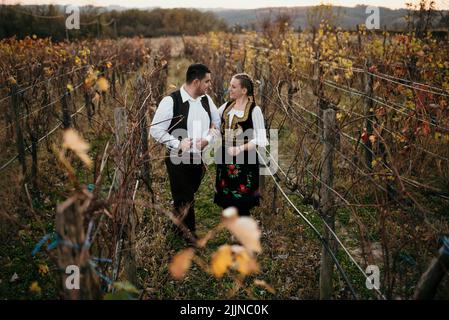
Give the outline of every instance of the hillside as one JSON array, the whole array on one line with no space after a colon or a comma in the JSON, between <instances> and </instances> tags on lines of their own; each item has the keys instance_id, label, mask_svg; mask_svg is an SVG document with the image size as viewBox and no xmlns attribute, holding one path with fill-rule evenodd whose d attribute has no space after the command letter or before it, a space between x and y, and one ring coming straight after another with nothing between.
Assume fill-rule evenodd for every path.
<instances>
[{"instance_id":1,"label":"hillside","mask_svg":"<svg viewBox=\"0 0 449 320\"><path fill-rule=\"evenodd\" d=\"M279 13L284 14L291 14L294 19L294 26L303 28L307 27L307 12L313 7L307 6L303 7L285 8L267 8L248 10L237 10L233 9L229 10L211 10L220 18L224 19L230 26L237 25L245 26L271 16L272 17L276 17ZM365 12L367 6L359 6L355 7L333 7L333 14L338 16L337 20L337 24L344 29L353 29L358 24L364 23L368 16ZM390 29L396 29L405 27L405 21L404 17L407 13L406 9L393 10L386 8L381 8L380 13L382 26L386 25Z\"/></svg>"}]
</instances>

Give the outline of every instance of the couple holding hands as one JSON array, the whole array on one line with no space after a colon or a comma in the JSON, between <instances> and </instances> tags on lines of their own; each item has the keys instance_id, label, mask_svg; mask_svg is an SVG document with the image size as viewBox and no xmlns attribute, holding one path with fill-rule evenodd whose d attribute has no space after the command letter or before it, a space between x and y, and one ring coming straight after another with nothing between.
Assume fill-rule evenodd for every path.
<instances>
[{"instance_id":1,"label":"couple holding hands","mask_svg":"<svg viewBox=\"0 0 449 320\"><path fill-rule=\"evenodd\" d=\"M253 81L248 74L240 73L233 76L229 85L229 100L217 109L212 99L207 93L211 86L211 72L208 67L202 64L192 64L187 69L185 82L180 88L161 100L153 118L150 133L153 138L167 147L167 156L165 160L169 178L175 213L196 239L195 225L194 198L205 172L204 153L206 148L214 146L214 158L216 165L216 174L214 202L222 208L236 207L240 215L249 215L251 209L260 204L259 181L259 164L256 148L268 146L262 110L256 104Z\"/></svg>"}]
</instances>

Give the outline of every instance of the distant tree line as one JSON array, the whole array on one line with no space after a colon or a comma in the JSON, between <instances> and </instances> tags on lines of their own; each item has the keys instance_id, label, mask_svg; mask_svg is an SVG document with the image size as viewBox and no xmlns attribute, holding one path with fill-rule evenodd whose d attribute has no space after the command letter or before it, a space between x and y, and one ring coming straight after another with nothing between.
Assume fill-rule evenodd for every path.
<instances>
[{"instance_id":1,"label":"distant tree line","mask_svg":"<svg viewBox=\"0 0 449 320\"><path fill-rule=\"evenodd\" d=\"M67 39L79 39L99 37L128 37L137 36L150 37L183 35L195 35L211 31L227 31L228 27L225 21L216 17L213 12L204 12L193 9L163 9L143 10L133 9L121 11L107 11L103 8L88 6L80 8L80 30L66 30L65 25L66 15L64 6L48 5L31 6L11 5L0 5L0 39L15 36L19 38L35 35L39 37L51 37L56 41Z\"/></svg>"},{"instance_id":2,"label":"distant tree line","mask_svg":"<svg viewBox=\"0 0 449 320\"><path fill-rule=\"evenodd\" d=\"M261 8L256 10L256 12L248 10L237 10L221 11L220 16L224 18L230 25L230 31L238 33L244 30L249 30L264 31L268 26L274 25L280 27L284 23L298 31L309 29L318 28L320 24L323 20L330 25L334 27L339 27L345 30L356 30L357 26L361 24L365 24L367 18L370 14L366 14L367 5L358 5L354 7L348 7L336 6L328 4L322 4L315 6L296 7L288 8L283 7L271 8ZM415 5L409 4L406 8L398 9L391 9L383 7L379 7L381 30L385 28L389 31L396 32L402 32L413 31L420 35L426 31L436 32L441 31L447 32L449 29L449 10L439 10L433 0L421 0Z\"/></svg>"}]
</instances>

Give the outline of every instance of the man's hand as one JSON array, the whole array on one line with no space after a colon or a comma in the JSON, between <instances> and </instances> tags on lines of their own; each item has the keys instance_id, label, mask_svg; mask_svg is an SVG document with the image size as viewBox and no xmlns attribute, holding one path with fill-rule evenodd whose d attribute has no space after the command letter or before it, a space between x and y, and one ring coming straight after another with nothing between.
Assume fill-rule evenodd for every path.
<instances>
[{"instance_id":1,"label":"man's hand","mask_svg":"<svg viewBox=\"0 0 449 320\"><path fill-rule=\"evenodd\" d=\"M189 150L192 146L192 139L190 138L185 138L181 141L179 149L183 152L181 153L183 153Z\"/></svg>"},{"instance_id":2,"label":"man's hand","mask_svg":"<svg viewBox=\"0 0 449 320\"><path fill-rule=\"evenodd\" d=\"M207 140L203 138L198 138L200 139L196 139L195 144L195 145L198 150L202 150L208 145L208 141Z\"/></svg>"}]
</instances>

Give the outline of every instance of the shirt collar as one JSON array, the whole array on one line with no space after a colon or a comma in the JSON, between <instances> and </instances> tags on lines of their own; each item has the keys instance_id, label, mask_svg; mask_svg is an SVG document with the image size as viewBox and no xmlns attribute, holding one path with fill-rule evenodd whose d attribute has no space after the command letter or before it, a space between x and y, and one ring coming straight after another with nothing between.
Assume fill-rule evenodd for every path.
<instances>
[{"instance_id":1,"label":"shirt collar","mask_svg":"<svg viewBox=\"0 0 449 320\"><path fill-rule=\"evenodd\" d=\"M205 96L206 95L200 96L196 99L192 98L189 94L184 88L184 85L183 85L180 90L181 98L182 98L182 102L184 103L189 100L193 102L199 101L201 98Z\"/></svg>"}]
</instances>

